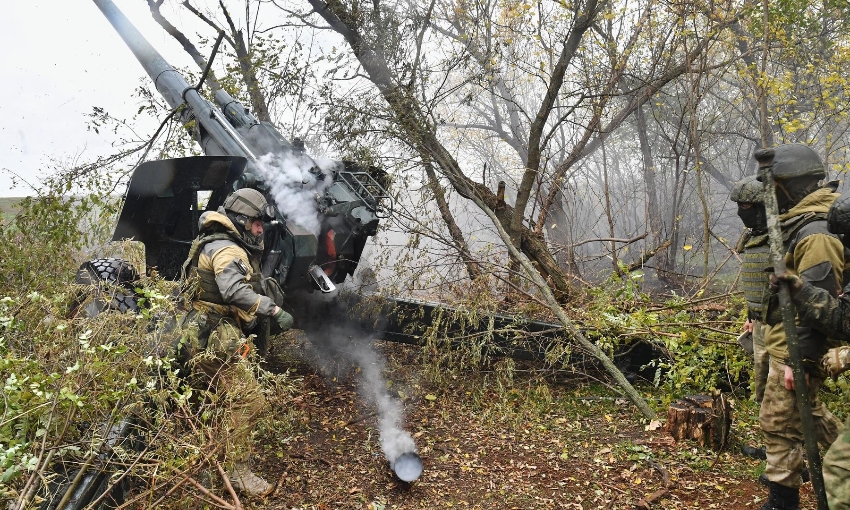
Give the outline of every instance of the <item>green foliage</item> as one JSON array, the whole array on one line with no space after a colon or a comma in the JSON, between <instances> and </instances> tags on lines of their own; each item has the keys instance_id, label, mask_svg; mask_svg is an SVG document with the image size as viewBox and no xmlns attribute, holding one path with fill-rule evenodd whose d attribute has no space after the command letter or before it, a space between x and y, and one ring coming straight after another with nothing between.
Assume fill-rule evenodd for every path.
<instances>
[{"instance_id":1,"label":"green foliage","mask_svg":"<svg viewBox=\"0 0 850 510\"><path fill-rule=\"evenodd\" d=\"M632 276L622 280L614 276L610 286L591 290L592 302L582 314L582 321L587 329L587 336L592 339L617 362L639 349L641 344L652 346L658 354L654 359L647 359L644 368L652 373L652 385L663 390L660 394L663 405L688 393L708 393L716 389L736 391L744 390L743 384L752 370L752 358L733 340L745 321L738 315L744 304L737 298L719 298L714 306L698 306L681 297L673 297L662 305L653 305L648 296L640 292Z\"/></svg>"},{"instance_id":2,"label":"green foliage","mask_svg":"<svg viewBox=\"0 0 850 510\"><path fill-rule=\"evenodd\" d=\"M173 347L177 340L173 328L175 313L170 297L173 283L144 276L137 287L143 307L137 314L108 311L91 318L76 314L81 308L71 305L81 294L90 298L91 289L71 285L78 265L102 242L104 230L113 226L112 198L109 193L70 198L70 180L60 176L50 181L41 195L24 200L14 220L0 225L0 380L4 396L0 410L0 507L11 501L37 501L44 477L49 480L61 473L69 473L100 452L108 427L132 416L139 424L145 448L142 452L123 447L113 449L119 465L132 466L131 476L153 481L157 489L183 469L207 467L204 454L226 447L226 433L215 430L216 420L210 419L227 406L214 406L214 395L192 389L178 376ZM265 387L274 389L267 399L278 408L285 407L279 402L290 398L291 382L287 376L262 375ZM134 264L142 260L137 246L127 244L111 246L108 251L129 255ZM154 497L138 486L143 498ZM173 503L166 500L156 506L168 507Z\"/></svg>"}]
</instances>

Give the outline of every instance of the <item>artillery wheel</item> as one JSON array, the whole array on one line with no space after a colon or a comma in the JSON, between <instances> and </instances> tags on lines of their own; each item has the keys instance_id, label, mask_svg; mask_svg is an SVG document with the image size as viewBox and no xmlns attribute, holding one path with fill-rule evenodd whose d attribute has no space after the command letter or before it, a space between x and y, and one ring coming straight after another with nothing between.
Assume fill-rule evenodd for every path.
<instances>
[{"instance_id":1,"label":"artillery wheel","mask_svg":"<svg viewBox=\"0 0 850 510\"><path fill-rule=\"evenodd\" d=\"M75 312L81 309L88 317L93 317L106 310L116 310L122 312L138 312L138 298L134 291L134 284L139 280L139 274L133 265L122 259L116 258L101 258L88 261L82 264L77 272L74 283L88 288L81 291L72 307Z\"/></svg>"}]
</instances>

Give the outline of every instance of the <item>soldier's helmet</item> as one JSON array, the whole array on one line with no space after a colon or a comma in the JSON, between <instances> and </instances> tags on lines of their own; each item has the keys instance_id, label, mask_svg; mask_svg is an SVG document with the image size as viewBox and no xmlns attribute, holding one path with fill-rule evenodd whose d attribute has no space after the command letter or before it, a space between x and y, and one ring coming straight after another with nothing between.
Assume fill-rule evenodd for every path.
<instances>
[{"instance_id":1,"label":"soldier's helmet","mask_svg":"<svg viewBox=\"0 0 850 510\"><path fill-rule=\"evenodd\" d=\"M274 207L269 204L263 194L254 189L248 188L242 188L230 194L225 200L223 206L226 211L235 215L240 215L245 217L250 220L258 219L267 222L273 220L275 216L275 212Z\"/></svg>"},{"instance_id":2,"label":"soldier's helmet","mask_svg":"<svg viewBox=\"0 0 850 510\"><path fill-rule=\"evenodd\" d=\"M737 203L744 203L763 204L763 184L756 179L758 178L754 175L748 176L734 183L730 196L730 200Z\"/></svg>"},{"instance_id":3,"label":"soldier's helmet","mask_svg":"<svg viewBox=\"0 0 850 510\"><path fill-rule=\"evenodd\" d=\"M783 181L801 177L809 177L815 179L823 179L826 175L824 164L819 155L810 147L806 145L797 143L785 144L775 147L774 152L773 174L776 180Z\"/></svg>"}]
</instances>

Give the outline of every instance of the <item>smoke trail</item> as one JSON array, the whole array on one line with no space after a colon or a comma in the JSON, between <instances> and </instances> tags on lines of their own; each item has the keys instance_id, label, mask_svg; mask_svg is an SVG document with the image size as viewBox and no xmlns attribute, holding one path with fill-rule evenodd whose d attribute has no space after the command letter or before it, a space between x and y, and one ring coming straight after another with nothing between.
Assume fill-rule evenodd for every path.
<instances>
[{"instance_id":1,"label":"smoke trail","mask_svg":"<svg viewBox=\"0 0 850 510\"><path fill-rule=\"evenodd\" d=\"M361 396L367 403L375 406L378 414L378 426L382 451L393 469L396 461L403 453L416 454L417 450L413 438L404 428L404 414L401 402L389 394L383 374L386 365L385 358L371 346L372 339L363 335L355 335L341 327L330 324L322 324L319 329L309 331L308 360L326 377L339 376L339 371L346 372L356 364L361 370L358 380L358 389ZM344 314L345 310L335 310L328 312ZM324 296L313 296L313 299L324 299Z\"/></svg>"},{"instance_id":2,"label":"smoke trail","mask_svg":"<svg viewBox=\"0 0 850 510\"><path fill-rule=\"evenodd\" d=\"M258 158L257 165L271 189L271 194L275 204L285 218L308 230L318 237L320 234L321 222L315 195L323 193L326 188L332 184L334 171L339 163L331 160L315 160L304 155L288 153L275 154L270 153Z\"/></svg>"},{"instance_id":3,"label":"smoke trail","mask_svg":"<svg viewBox=\"0 0 850 510\"><path fill-rule=\"evenodd\" d=\"M358 345L352 353L355 360L361 368L360 390L365 399L374 403L377 407L379 416L378 423L382 449L391 466L401 454L409 452L416 453L416 446L411 436L403 427L403 410L399 401L391 397L386 391L386 383L382 376L385 364L383 358L368 345Z\"/></svg>"}]
</instances>

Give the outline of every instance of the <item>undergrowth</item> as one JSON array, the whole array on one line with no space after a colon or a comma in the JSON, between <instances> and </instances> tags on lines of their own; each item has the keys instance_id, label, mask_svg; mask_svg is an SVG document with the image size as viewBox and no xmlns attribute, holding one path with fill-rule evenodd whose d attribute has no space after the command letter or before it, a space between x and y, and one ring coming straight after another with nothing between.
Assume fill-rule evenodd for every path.
<instances>
[{"instance_id":1,"label":"undergrowth","mask_svg":"<svg viewBox=\"0 0 850 510\"><path fill-rule=\"evenodd\" d=\"M98 456L111 428L131 418L139 440L113 450L123 467L112 475L111 483L135 480L131 500L146 506L181 507L193 501L193 489L169 493L169 487L190 485L205 472L215 472L228 445L223 432L215 429L222 402L185 384L173 358L174 337L167 326L176 314L170 299L171 283L145 276L137 285L146 304L138 314L103 313L91 319L74 313L70 306L79 290L68 284L91 247L101 246L115 209L97 196L67 199L68 186L56 183L42 196L24 201L14 220L0 224L0 379L5 389L0 428L0 503L38 501L47 486ZM552 315L534 299L506 301L494 290L483 286L475 292L455 295L455 300L426 323L412 310L411 330L423 340L413 362L424 399L459 398L481 423L514 427L534 425L527 431L557 429L581 440L585 420L603 418L614 435L621 420L641 420L638 412L624 399L597 362L568 337L530 337L523 332L528 319L553 322ZM695 301L673 296L660 304L640 290L639 280L626 277L589 290L580 307L566 306L567 313L584 334L607 353L661 415L670 401L690 393L730 392L737 404L736 434L742 443L755 439L757 409L749 399L750 358L734 341L743 324L743 299L735 296ZM269 404L257 434L281 444L302 425L291 405L298 379L287 372L274 374L260 369L258 376ZM839 412L846 407L848 382L828 382L826 401ZM610 449L621 460L650 461L647 450L624 441ZM138 265L143 260L137 246L112 247ZM495 346L494 312L509 318L498 332L504 343ZM689 461L695 469L704 469L708 458L697 451ZM534 353L538 360L519 362L505 355L518 352ZM553 391L566 380L574 392Z\"/></svg>"}]
</instances>

